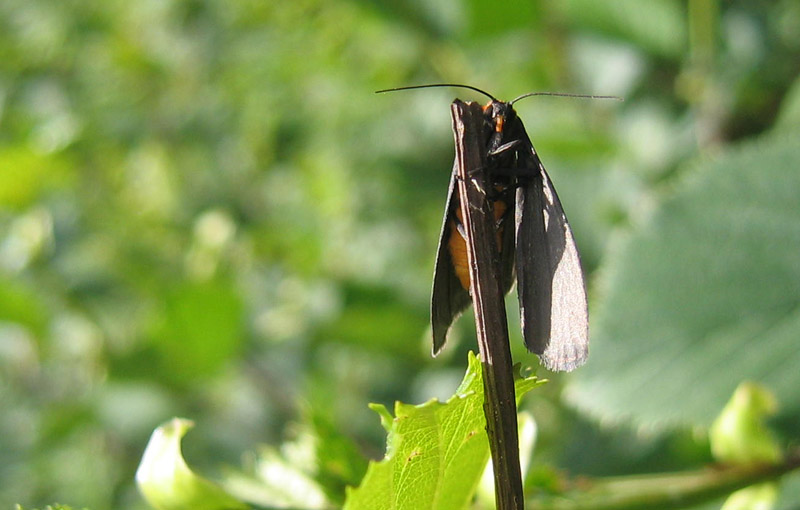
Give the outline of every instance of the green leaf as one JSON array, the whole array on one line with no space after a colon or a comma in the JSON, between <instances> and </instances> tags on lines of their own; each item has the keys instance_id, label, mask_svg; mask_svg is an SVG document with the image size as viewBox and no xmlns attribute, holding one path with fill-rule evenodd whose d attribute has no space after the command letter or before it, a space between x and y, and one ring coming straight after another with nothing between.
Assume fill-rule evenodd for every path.
<instances>
[{"instance_id":1,"label":"green leaf","mask_svg":"<svg viewBox=\"0 0 800 510\"><path fill-rule=\"evenodd\" d=\"M714 159L702 162L664 203L629 238L612 250L603 272L603 299L592 319L592 353L586 367L576 373L570 397L581 406L602 417L630 414L639 421L674 420L708 425L742 379L756 380L765 385L785 404L785 416L797 416L800 404L800 351L796 348L800 331L800 235L800 148L796 136L773 137L740 147Z\"/></svg>"},{"instance_id":2,"label":"green leaf","mask_svg":"<svg viewBox=\"0 0 800 510\"><path fill-rule=\"evenodd\" d=\"M489 456L483 409L483 391L480 361L470 352L468 370L455 395L443 404L434 399L417 406L396 402L394 418L383 405L375 404L371 406L379 415L388 433L386 454L383 460L371 463L360 487L348 490L344 510L421 509L438 509L457 510L466 507L473 495ZM518 399L540 383L535 377L516 380L516 394Z\"/></svg>"},{"instance_id":3,"label":"green leaf","mask_svg":"<svg viewBox=\"0 0 800 510\"><path fill-rule=\"evenodd\" d=\"M787 92L781 104L780 111L775 124L775 130L783 130L788 132L795 131L800 127L800 78L797 78Z\"/></svg>"},{"instance_id":4,"label":"green leaf","mask_svg":"<svg viewBox=\"0 0 800 510\"><path fill-rule=\"evenodd\" d=\"M43 334L47 321L47 309L45 304L29 285L19 280L0 277L0 321L7 322L15 322L33 330L37 334Z\"/></svg>"},{"instance_id":5,"label":"green leaf","mask_svg":"<svg viewBox=\"0 0 800 510\"><path fill-rule=\"evenodd\" d=\"M778 484L774 483L762 483L734 492L731 496L727 498L720 510L750 510L754 509L763 510L769 510L775 507L779 494Z\"/></svg>"},{"instance_id":6,"label":"green leaf","mask_svg":"<svg viewBox=\"0 0 800 510\"><path fill-rule=\"evenodd\" d=\"M717 461L733 463L776 463L781 460L782 454L779 445L766 426L765 420L776 411L777 403L774 396L766 389L756 384L747 382L740 385L710 429L709 435L712 453ZM736 491L727 498L721 510L744 510L753 508L766 509L773 508L779 493L778 484L774 482L767 482Z\"/></svg>"},{"instance_id":7,"label":"green leaf","mask_svg":"<svg viewBox=\"0 0 800 510\"><path fill-rule=\"evenodd\" d=\"M679 58L684 50L687 30L685 14L680 2L672 0L661 0L645 2L634 0L566 0L552 5L562 11L563 15L574 24L579 24L633 43L638 47L662 56Z\"/></svg>"},{"instance_id":8,"label":"green leaf","mask_svg":"<svg viewBox=\"0 0 800 510\"><path fill-rule=\"evenodd\" d=\"M504 3L503 8L499 10L495 3L482 0L470 0L465 3L465 7L469 14L468 18L469 32L474 36L485 37L507 33L514 30L529 29L537 24L539 16L537 12L537 7L535 3L522 0L513 0ZM514 13L513 17L507 14Z\"/></svg>"},{"instance_id":9,"label":"green leaf","mask_svg":"<svg viewBox=\"0 0 800 510\"><path fill-rule=\"evenodd\" d=\"M366 468L366 462L349 439L336 431L331 424L311 410L306 422L299 426L292 441L283 443L279 448L264 446L260 448L257 456L247 469L228 473L224 482L225 487L240 498L260 507L271 508L328 509L335 505L341 505L345 486L348 482L357 483Z\"/></svg>"},{"instance_id":10,"label":"green leaf","mask_svg":"<svg viewBox=\"0 0 800 510\"><path fill-rule=\"evenodd\" d=\"M775 398L769 391L757 384L747 382L741 384L712 426L709 435L712 453L717 461L743 463L752 462L778 462L781 458L780 447L767 428L765 420L776 411L777 405Z\"/></svg>"},{"instance_id":11,"label":"green leaf","mask_svg":"<svg viewBox=\"0 0 800 510\"><path fill-rule=\"evenodd\" d=\"M268 508L301 508L307 510L326 509L331 507L322 487L313 478L310 472L314 470L314 459L308 447L301 442L289 443L280 450L270 447L261 448L254 466L254 472L232 472L227 475L224 484L233 494L257 506ZM290 449L299 447L303 451L287 452L287 445Z\"/></svg>"},{"instance_id":12,"label":"green leaf","mask_svg":"<svg viewBox=\"0 0 800 510\"><path fill-rule=\"evenodd\" d=\"M52 504L54 505L49 505L43 508L43 510L73 510L72 507L66 505L56 504ZM26 510L21 506L16 504L15 509L16 510Z\"/></svg>"},{"instance_id":13,"label":"green leaf","mask_svg":"<svg viewBox=\"0 0 800 510\"><path fill-rule=\"evenodd\" d=\"M69 183L71 164L65 156L52 154L40 154L26 146L0 147L0 207L16 209L22 209L38 199L41 195L50 190Z\"/></svg>"},{"instance_id":14,"label":"green leaf","mask_svg":"<svg viewBox=\"0 0 800 510\"><path fill-rule=\"evenodd\" d=\"M175 380L183 382L212 375L227 363L238 351L243 341L242 326L243 304L230 279L218 278L203 282L182 282L165 295L162 321L157 325L155 334L158 341L155 345L160 351L167 366L169 375Z\"/></svg>"},{"instance_id":15,"label":"green leaf","mask_svg":"<svg viewBox=\"0 0 800 510\"><path fill-rule=\"evenodd\" d=\"M141 493L150 505L158 510L220 510L247 509L247 505L231 496L220 487L210 481L195 474L186 463L181 454L181 439L193 425L190 420L175 418L156 429L150 439L136 473L136 481Z\"/></svg>"},{"instance_id":16,"label":"green leaf","mask_svg":"<svg viewBox=\"0 0 800 510\"><path fill-rule=\"evenodd\" d=\"M328 497L340 505L342 504L346 485L359 483L366 470L367 461L361 454L353 440L343 434L321 413L311 409L309 421L313 429L315 462L317 469L315 475L315 479L323 489Z\"/></svg>"}]
</instances>

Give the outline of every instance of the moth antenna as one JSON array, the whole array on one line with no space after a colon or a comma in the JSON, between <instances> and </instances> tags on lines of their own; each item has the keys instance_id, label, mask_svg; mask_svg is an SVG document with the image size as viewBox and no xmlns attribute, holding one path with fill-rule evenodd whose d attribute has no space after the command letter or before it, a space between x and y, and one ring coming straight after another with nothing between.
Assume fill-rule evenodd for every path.
<instances>
[{"instance_id":1,"label":"moth antenna","mask_svg":"<svg viewBox=\"0 0 800 510\"><path fill-rule=\"evenodd\" d=\"M462 84L442 83L435 83L437 84L432 84L409 86L399 87L379 90L374 93L381 93L414 89L431 88L443 87L462 88L473 90L486 96L492 100L492 101L499 102L494 96L476 87Z\"/></svg>"},{"instance_id":2,"label":"moth antenna","mask_svg":"<svg viewBox=\"0 0 800 510\"><path fill-rule=\"evenodd\" d=\"M596 99L611 99L621 101L625 100L623 98L618 96L600 95L570 94L572 93L544 92L530 92L517 97L508 103L511 105L522 99L533 96L546 96L569 97L575 98Z\"/></svg>"}]
</instances>

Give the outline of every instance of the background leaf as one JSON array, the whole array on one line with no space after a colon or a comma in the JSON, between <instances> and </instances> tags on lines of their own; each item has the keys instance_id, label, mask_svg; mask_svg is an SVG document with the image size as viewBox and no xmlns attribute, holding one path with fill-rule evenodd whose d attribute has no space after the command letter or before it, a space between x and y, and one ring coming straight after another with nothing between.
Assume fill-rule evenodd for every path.
<instances>
[{"instance_id":1,"label":"background leaf","mask_svg":"<svg viewBox=\"0 0 800 510\"><path fill-rule=\"evenodd\" d=\"M758 380L776 394L784 417L797 416L800 399L800 350L796 349L800 330L800 206L797 192L800 182L800 150L795 136L774 136L753 142L697 164L671 194L638 228L615 248L616 254L603 269L603 301L595 313L591 362L577 374L572 395L579 405L599 415L630 415L640 421L678 421L708 425L742 379Z\"/></svg>"},{"instance_id":2,"label":"background leaf","mask_svg":"<svg viewBox=\"0 0 800 510\"><path fill-rule=\"evenodd\" d=\"M136 479L139 489L150 504L157 510L224 510L247 509L248 505L238 500L217 485L193 472L186 463L181 452L181 439L194 424L188 420L175 418L156 429L148 443L136 473Z\"/></svg>"}]
</instances>

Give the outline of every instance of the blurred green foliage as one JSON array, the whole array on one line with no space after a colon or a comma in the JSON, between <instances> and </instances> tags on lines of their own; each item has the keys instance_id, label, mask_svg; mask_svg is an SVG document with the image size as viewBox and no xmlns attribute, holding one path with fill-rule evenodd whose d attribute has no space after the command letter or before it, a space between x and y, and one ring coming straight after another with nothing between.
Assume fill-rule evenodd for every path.
<instances>
[{"instance_id":1,"label":"blurred green foliage","mask_svg":"<svg viewBox=\"0 0 800 510\"><path fill-rule=\"evenodd\" d=\"M707 444L691 433L691 426L708 426L739 380L761 377L773 361L766 355L752 372L748 354L771 351L773 337L784 350L797 335L797 261L770 265L770 252L737 258L739 246L718 245L737 268L766 261L771 283L761 289L776 307L734 329L734 346L705 322L703 305L748 307L739 294L716 303L700 280L696 328L686 328L680 355L670 359L672 402L663 413L627 404L622 392L648 382L631 370L637 359L620 360L637 339L643 354L660 339L673 337L684 316L660 317L652 329L653 309L635 315L627 305L640 303L624 284L634 277L634 290L673 299L672 288L646 288L635 275L648 274L646 263L658 264L659 274L692 275L681 254L651 260L644 245L630 276L622 262L636 255L624 241L641 235L655 209L679 191L658 225L673 225L675 208L689 220L708 213L700 204L679 205L716 194L680 186L688 169L712 168L715 183L727 169L736 183L739 167L705 165L716 154L734 154L747 138L796 135L800 122L800 4L793 0L762 2L576 0L496 3L485 0L227 2L220 0L64 1L4 0L0 8L0 505L43 506L54 501L94 508L145 509L133 485L134 471L151 430L173 415L190 416L199 424L187 456L192 464L212 470L263 443L278 444L292 434L286 424L303 420L308 409L375 458L381 453L383 435L367 403L420 402L452 393L463 372L464 351L473 348L470 314L458 324L453 345L436 361L428 356L427 303L434 252L453 157L448 102L465 91L433 90L374 96L375 89L441 81L471 83L505 99L534 90L622 95L625 103L544 98L523 100L517 108L559 191L591 279L610 272L609 283L590 287L592 311L600 309L602 339L594 344L586 375L560 376L528 403L540 426L535 462L587 474L620 474L695 466L710 459ZM774 424L784 441L797 440L797 387L787 385L776 390L781 408ZM798 166L789 151L763 158L754 150L748 179L770 164L768 175L787 187ZM561 388L590 395L595 385L616 379L615 368L631 377L609 387L590 415L563 403ZM705 392L703 375L728 369L715 355L733 347L743 356L724 384ZM513 320L515 359L536 366L535 357L525 353ZM783 253L798 252L797 226L789 222ZM760 343L768 316L787 317ZM696 246L709 242L710 221L694 232ZM712 312L713 321L742 316L740 308ZM756 205L770 215L768 186ZM785 219L800 208L788 198ZM724 263L708 274L726 279ZM726 227L723 207L711 218ZM695 392L688 408L678 396ZM723 193L714 204L731 204Z\"/></svg>"}]
</instances>

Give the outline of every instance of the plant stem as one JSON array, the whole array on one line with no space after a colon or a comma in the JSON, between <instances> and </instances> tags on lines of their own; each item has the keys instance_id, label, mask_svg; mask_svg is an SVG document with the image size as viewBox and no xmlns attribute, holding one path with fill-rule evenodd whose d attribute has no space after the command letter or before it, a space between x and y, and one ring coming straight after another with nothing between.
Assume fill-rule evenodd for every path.
<instances>
[{"instance_id":1,"label":"plant stem","mask_svg":"<svg viewBox=\"0 0 800 510\"><path fill-rule=\"evenodd\" d=\"M496 504L497 510L522 510L524 506L519 454L516 401L504 298L499 277L499 257L494 216L486 194L487 187L483 170L486 166L487 142L484 138L484 117L481 105L455 100L451 106L456 152L459 194L466 241L471 283L470 291L474 307L479 350L482 363L485 399L484 410L494 471Z\"/></svg>"},{"instance_id":2,"label":"plant stem","mask_svg":"<svg viewBox=\"0 0 800 510\"><path fill-rule=\"evenodd\" d=\"M664 510L686 508L722 497L740 489L759 483L775 480L800 467L800 451L796 451L786 457L783 462L772 464L733 465L715 466L694 471L593 479L582 478L577 484L574 496L568 492L553 498L536 497L536 509L543 510L639 510L655 509Z\"/></svg>"}]
</instances>

